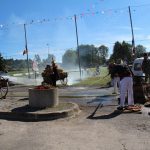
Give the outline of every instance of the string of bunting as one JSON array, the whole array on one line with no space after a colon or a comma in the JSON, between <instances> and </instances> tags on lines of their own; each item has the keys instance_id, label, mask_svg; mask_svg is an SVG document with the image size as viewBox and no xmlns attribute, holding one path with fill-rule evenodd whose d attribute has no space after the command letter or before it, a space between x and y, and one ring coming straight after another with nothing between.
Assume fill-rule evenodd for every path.
<instances>
[{"instance_id":1,"label":"string of bunting","mask_svg":"<svg viewBox=\"0 0 150 150\"><path fill-rule=\"evenodd\" d=\"M100 14L102 15L106 14L111 15L114 13L115 14L120 13L124 13L128 12L128 8L127 7L116 9L111 9L96 11L93 10L94 7L95 9L95 3L94 6L93 4L91 8L93 9L87 9L87 11L76 15L77 19L82 18L88 16L92 16ZM23 24L29 25L38 23L42 23L40 24L53 21L68 20L74 20L74 14L73 16L63 17L57 17L53 19L46 19L36 20L32 20L28 22L22 22L18 23L14 22L7 24L0 24L0 30L6 30L10 27L8 26L15 25L25 25ZM136 10L137 9L133 9L132 12L135 12ZM131 6L134 7L141 7L139 6ZM147 6L148 4L146 5L140 5L143 6ZM98 0L101 1L105 1L103 0Z\"/></svg>"}]
</instances>

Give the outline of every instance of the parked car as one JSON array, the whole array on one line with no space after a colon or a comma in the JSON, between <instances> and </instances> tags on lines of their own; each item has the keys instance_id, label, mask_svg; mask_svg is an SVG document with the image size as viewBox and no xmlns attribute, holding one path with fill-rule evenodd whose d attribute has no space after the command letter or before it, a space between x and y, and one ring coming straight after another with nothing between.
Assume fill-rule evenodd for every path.
<instances>
[{"instance_id":1,"label":"parked car","mask_svg":"<svg viewBox=\"0 0 150 150\"><path fill-rule=\"evenodd\" d=\"M132 71L135 76L145 76L145 75L142 70L142 63L144 58L142 57L140 58L136 58L133 63L132 67Z\"/></svg>"}]
</instances>

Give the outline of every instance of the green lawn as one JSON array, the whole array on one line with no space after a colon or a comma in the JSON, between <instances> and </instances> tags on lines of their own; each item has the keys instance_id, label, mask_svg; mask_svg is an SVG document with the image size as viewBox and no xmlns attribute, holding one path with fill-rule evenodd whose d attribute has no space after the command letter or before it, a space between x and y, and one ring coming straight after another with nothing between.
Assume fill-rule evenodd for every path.
<instances>
[{"instance_id":1,"label":"green lawn","mask_svg":"<svg viewBox=\"0 0 150 150\"><path fill-rule=\"evenodd\" d=\"M15 71L9 71L8 74L9 75L13 76L15 74L23 74L20 76L25 76L23 75L29 71L26 69L23 70L21 70L17 71L19 70Z\"/></svg>"},{"instance_id":2,"label":"green lawn","mask_svg":"<svg viewBox=\"0 0 150 150\"><path fill-rule=\"evenodd\" d=\"M100 76L92 77L90 77L86 79L82 80L78 83L74 84L76 86L106 86L111 79L110 80L110 76L105 76L108 74L108 70L107 67L101 67L100 71L101 70Z\"/></svg>"}]
</instances>

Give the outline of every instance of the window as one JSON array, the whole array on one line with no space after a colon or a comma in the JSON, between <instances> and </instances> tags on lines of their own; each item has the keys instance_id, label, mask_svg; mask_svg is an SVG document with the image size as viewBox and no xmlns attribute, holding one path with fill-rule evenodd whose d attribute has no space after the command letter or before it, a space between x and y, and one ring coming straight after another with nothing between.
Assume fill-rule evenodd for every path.
<instances>
[{"instance_id":1,"label":"window","mask_svg":"<svg viewBox=\"0 0 150 150\"><path fill-rule=\"evenodd\" d=\"M134 66L134 70L137 71L141 71L142 69L141 68L141 64L139 63L135 63Z\"/></svg>"}]
</instances>

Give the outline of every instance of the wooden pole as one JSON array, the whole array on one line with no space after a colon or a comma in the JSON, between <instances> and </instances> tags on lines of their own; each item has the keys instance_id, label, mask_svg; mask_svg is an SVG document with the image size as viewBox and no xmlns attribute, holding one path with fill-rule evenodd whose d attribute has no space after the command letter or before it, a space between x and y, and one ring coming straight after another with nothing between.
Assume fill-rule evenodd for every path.
<instances>
[{"instance_id":1,"label":"wooden pole","mask_svg":"<svg viewBox=\"0 0 150 150\"><path fill-rule=\"evenodd\" d=\"M74 15L75 25L76 31L76 35L77 47L78 61L79 67L80 77L80 81L81 79L81 70L80 57L79 47L78 38L78 33L77 26L76 15Z\"/></svg>"},{"instance_id":2,"label":"wooden pole","mask_svg":"<svg viewBox=\"0 0 150 150\"><path fill-rule=\"evenodd\" d=\"M25 36L25 48L27 56L27 62L28 74L28 78L30 78L29 64L28 54L27 41L26 27L26 24L24 24L24 28Z\"/></svg>"}]
</instances>

